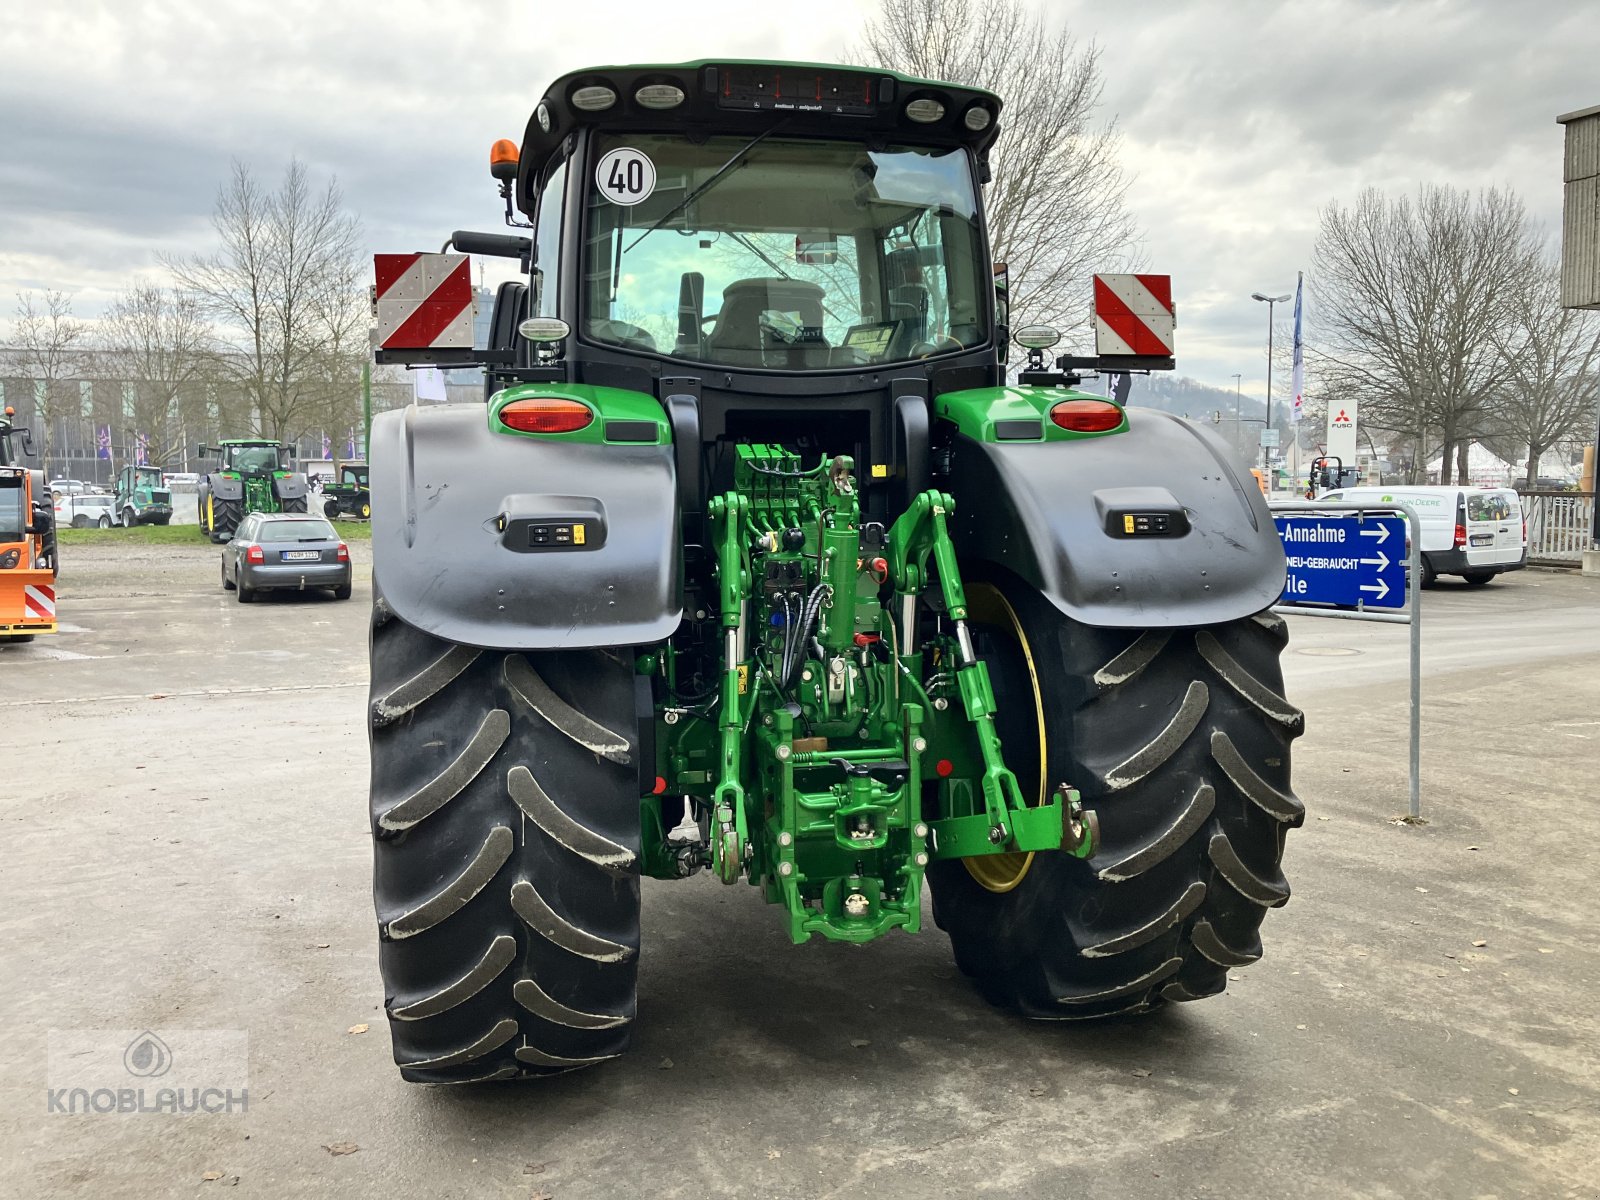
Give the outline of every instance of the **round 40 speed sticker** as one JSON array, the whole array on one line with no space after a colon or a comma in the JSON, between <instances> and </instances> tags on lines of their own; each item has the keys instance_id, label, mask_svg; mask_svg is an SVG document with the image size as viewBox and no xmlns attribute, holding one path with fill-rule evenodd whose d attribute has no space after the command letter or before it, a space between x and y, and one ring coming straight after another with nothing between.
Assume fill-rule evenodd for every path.
<instances>
[{"instance_id":1,"label":"round 40 speed sticker","mask_svg":"<svg viewBox=\"0 0 1600 1200\"><path fill-rule=\"evenodd\" d=\"M656 181L656 169L650 158L640 150L629 147L621 147L608 152L600 159L596 169L596 185L604 199L621 206L631 206L640 203L652 194Z\"/></svg>"}]
</instances>

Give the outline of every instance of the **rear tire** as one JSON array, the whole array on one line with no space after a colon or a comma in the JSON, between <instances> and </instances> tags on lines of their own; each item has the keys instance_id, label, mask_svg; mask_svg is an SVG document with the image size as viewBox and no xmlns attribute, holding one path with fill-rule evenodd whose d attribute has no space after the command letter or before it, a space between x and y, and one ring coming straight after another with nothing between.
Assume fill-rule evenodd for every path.
<instances>
[{"instance_id":1,"label":"rear tire","mask_svg":"<svg viewBox=\"0 0 1600 1200\"><path fill-rule=\"evenodd\" d=\"M222 586L225 591L234 590L235 586L234 582L230 579L227 573L225 563L221 567L221 578Z\"/></svg>"},{"instance_id":2,"label":"rear tire","mask_svg":"<svg viewBox=\"0 0 1600 1200\"><path fill-rule=\"evenodd\" d=\"M251 588L244 583L241 575L235 574L235 590L238 603L247 604L254 602L257 597L256 589Z\"/></svg>"},{"instance_id":3,"label":"rear tire","mask_svg":"<svg viewBox=\"0 0 1600 1200\"><path fill-rule=\"evenodd\" d=\"M1289 744L1303 729L1303 716L1283 699L1279 657L1287 638L1285 622L1269 613L1206 628L1140 631L1091 628L1071 621L1030 588L1012 587L998 611L1015 613L1023 651L991 656L1003 736L1026 796L1068 782L1098 816L1101 836L1096 854L1085 862L1062 852L1038 853L1007 891L984 885L961 860L936 862L929 870L935 919L950 935L957 962L990 1001L1038 1019L1081 1019L1144 1011L1222 992L1228 971L1254 962L1262 954L1258 930L1267 908L1284 904L1290 892L1280 869L1285 832L1303 821L1303 807L1289 789ZM969 589L975 621L983 613L985 584ZM1043 718L1047 767L1039 773L1039 717ZM1009 632L990 619L990 641Z\"/></svg>"},{"instance_id":4,"label":"rear tire","mask_svg":"<svg viewBox=\"0 0 1600 1200\"><path fill-rule=\"evenodd\" d=\"M1425 552L1421 557L1421 588L1431 588L1437 582L1438 574Z\"/></svg>"},{"instance_id":5,"label":"rear tire","mask_svg":"<svg viewBox=\"0 0 1600 1200\"><path fill-rule=\"evenodd\" d=\"M333 589L333 593L334 599L342 601L351 599L353 592L353 586L347 584Z\"/></svg>"},{"instance_id":6,"label":"rear tire","mask_svg":"<svg viewBox=\"0 0 1600 1200\"><path fill-rule=\"evenodd\" d=\"M1465 572L1463 577L1468 585L1477 586L1486 585L1493 580L1495 573L1487 571Z\"/></svg>"},{"instance_id":7,"label":"rear tire","mask_svg":"<svg viewBox=\"0 0 1600 1200\"><path fill-rule=\"evenodd\" d=\"M308 500L304 496L282 500L282 511L286 513L308 513Z\"/></svg>"},{"instance_id":8,"label":"rear tire","mask_svg":"<svg viewBox=\"0 0 1600 1200\"><path fill-rule=\"evenodd\" d=\"M340 510L337 500L330 499L324 502L323 509L324 514L327 519L333 520L338 517Z\"/></svg>"},{"instance_id":9,"label":"rear tire","mask_svg":"<svg viewBox=\"0 0 1600 1200\"><path fill-rule=\"evenodd\" d=\"M209 534L215 542L225 541L233 536L244 516L243 500L223 500L213 498Z\"/></svg>"},{"instance_id":10,"label":"rear tire","mask_svg":"<svg viewBox=\"0 0 1600 1200\"><path fill-rule=\"evenodd\" d=\"M112 527L112 519L107 515L102 515L97 522L99 528L104 529L108 529Z\"/></svg>"},{"instance_id":11,"label":"rear tire","mask_svg":"<svg viewBox=\"0 0 1600 1200\"><path fill-rule=\"evenodd\" d=\"M639 945L639 817L632 661L626 654L596 649L516 653L486 651L437 639L394 617L380 596L375 602L371 638L371 803L380 963L395 1060L410 1082L453 1083L550 1075L592 1065L621 1054L630 1043Z\"/></svg>"},{"instance_id":12,"label":"rear tire","mask_svg":"<svg viewBox=\"0 0 1600 1200\"><path fill-rule=\"evenodd\" d=\"M130 529L134 526L136 522L132 508L125 508L121 514L121 524L123 528Z\"/></svg>"}]
</instances>

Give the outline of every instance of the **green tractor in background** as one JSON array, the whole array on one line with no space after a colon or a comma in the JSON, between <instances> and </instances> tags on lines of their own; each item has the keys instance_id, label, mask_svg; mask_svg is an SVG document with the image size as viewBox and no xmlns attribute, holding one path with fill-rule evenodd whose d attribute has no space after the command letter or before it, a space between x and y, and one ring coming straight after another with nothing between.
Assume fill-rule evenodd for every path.
<instances>
[{"instance_id":1,"label":"green tractor in background","mask_svg":"<svg viewBox=\"0 0 1600 1200\"><path fill-rule=\"evenodd\" d=\"M347 461L338 465L336 481L324 485L322 492L323 513L331 520L346 516L367 521L371 516L368 467L365 461Z\"/></svg>"},{"instance_id":2,"label":"green tractor in background","mask_svg":"<svg viewBox=\"0 0 1600 1200\"><path fill-rule=\"evenodd\" d=\"M455 310L429 292L465 265L448 254L378 256L379 361L487 367L486 403L437 403L379 415L372 428L371 814L381 969L396 1061L405 1079L442 1083L552 1075L615 1058L629 1043L640 942L640 877L746 882L777 909L790 938L864 942L922 926L924 889L959 967L993 1004L1045 1021L1107 1017L1210 996L1261 954L1260 923L1290 893L1280 869L1285 833L1304 819L1290 783L1289 750L1303 717L1282 695L1282 548L1260 491L1232 451L1197 424L1080 390L1081 370L1170 369L1170 353L1045 361L1053 330L1017 330L1029 362L1009 387L1004 271L990 264L981 197L1002 103L989 92L862 69L739 61L581 70L557 80L537 105L521 146L502 141L490 157L515 234L454 233L454 250L519 259L528 278L500 286L487 351L435 336Z\"/></svg>"},{"instance_id":3,"label":"green tractor in background","mask_svg":"<svg viewBox=\"0 0 1600 1200\"><path fill-rule=\"evenodd\" d=\"M200 531L216 543L231 538L243 517L253 512L273 513L278 512L303 513L308 511L309 484L306 475L298 469L297 452L292 446L265 439L231 439L220 442L216 447L197 446L196 458L217 457L219 467L202 475L197 490Z\"/></svg>"},{"instance_id":4,"label":"green tractor in background","mask_svg":"<svg viewBox=\"0 0 1600 1200\"><path fill-rule=\"evenodd\" d=\"M126 529L138 524L168 525L172 516L171 492L159 467L138 465L126 465L120 470L114 485L114 512L121 525Z\"/></svg>"}]
</instances>

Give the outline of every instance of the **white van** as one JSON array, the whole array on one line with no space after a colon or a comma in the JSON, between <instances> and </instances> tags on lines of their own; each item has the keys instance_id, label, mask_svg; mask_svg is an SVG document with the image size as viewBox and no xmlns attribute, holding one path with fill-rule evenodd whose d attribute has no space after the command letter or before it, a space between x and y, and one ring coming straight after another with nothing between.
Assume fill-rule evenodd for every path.
<instances>
[{"instance_id":1,"label":"white van","mask_svg":"<svg viewBox=\"0 0 1600 1200\"><path fill-rule=\"evenodd\" d=\"M1518 494L1513 490L1450 485L1359 487L1336 489L1317 498L1378 504L1404 503L1417 514L1421 528L1422 586L1430 586L1438 575L1459 575L1472 585L1487 584L1497 573L1524 568L1527 558L1527 527Z\"/></svg>"}]
</instances>

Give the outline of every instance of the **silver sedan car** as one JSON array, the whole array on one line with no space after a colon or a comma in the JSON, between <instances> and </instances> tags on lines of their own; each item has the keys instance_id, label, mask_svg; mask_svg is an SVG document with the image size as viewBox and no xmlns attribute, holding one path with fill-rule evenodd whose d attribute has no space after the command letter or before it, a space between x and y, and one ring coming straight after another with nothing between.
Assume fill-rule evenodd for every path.
<instances>
[{"instance_id":1,"label":"silver sedan car","mask_svg":"<svg viewBox=\"0 0 1600 1200\"><path fill-rule=\"evenodd\" d=\"M239 603L251 603L261 591L278 590L332 589L335 599L349 599L352 594L352 569L347 545L321 515L252 513L243 519L232 539L222 548L221 575L223 589L236 591Z\"/></svg>"}]
</instances>

